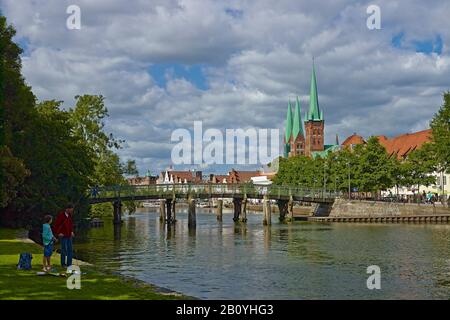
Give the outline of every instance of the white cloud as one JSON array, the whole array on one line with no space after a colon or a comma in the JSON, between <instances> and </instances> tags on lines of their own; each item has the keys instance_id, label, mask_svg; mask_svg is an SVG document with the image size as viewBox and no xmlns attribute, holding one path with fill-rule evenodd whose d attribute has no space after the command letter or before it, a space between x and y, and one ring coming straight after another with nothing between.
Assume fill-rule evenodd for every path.
<instances>
[{"instance_id":1,"label":"white cloud","mask_svg":"<svg viewBox=\"0 0 450 320\"><path fill-rule=\"evenodd\" d=\"M392 135L423 129L441 104L442 92L449 89L450 59L449 47L450 35L450 3L435 0L430 2L381 0L382 30L369 31L366 27L368 1L337 1L322 3L294 0L279 1L275 7L272 1L199 1L193 0L171 1L129 1L126 5L120 0L77 1L82 13L82 30L69 30L65 28L66 8L72 1L50 0L2 0L0 8L17 30L17 39L28 42L28 50L23 59L23 73L39 99L62 99L71 107L74 95L87 93L104 95L111 115L106 127L120 138L128 140L120 154L125 158L136 158L142 172L148 167L161 169L170 163L170 133L178 127L191 129L195 120L202 120L204 128L245 128L251 126L266 128L282 128L288 99L299 95L303 112L307 108L312 57L315 56L320 105L325 114L327 143L334 142L336 132L343 139L354 131L364 135L379 134ZM207 89L203 91L187 80L167 71L166 87L159 87L148 71L151 66L158 63L179 64L202 64ZM441 55L416 53L413 42L434 39L438 35L442 38L443 46ZM392 47L392 38L401 32L405 33L401 48ZM240 14L230 14L226 9L231 9Z\"/></svg>"}]
</instances>

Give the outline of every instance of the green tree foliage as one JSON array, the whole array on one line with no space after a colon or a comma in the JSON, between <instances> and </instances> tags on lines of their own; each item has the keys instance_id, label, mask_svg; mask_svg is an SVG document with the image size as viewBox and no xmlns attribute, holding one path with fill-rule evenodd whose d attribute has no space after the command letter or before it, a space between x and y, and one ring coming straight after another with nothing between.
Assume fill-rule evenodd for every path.
<instances>
[{"instance_id":1,"label":"green tree foliage","mask_svg":"<svg viewBox=\"0 0 450 320\"><path fill-rule=\"evenodd\" d=\"M365 145L358 145L355 149L356 165L355 169L356 183L358 187L358 191L371 192L377 192L381 190L385 190L393 186L394 184L392 173L394 168L393 163L390 159L384 147L379 142L377 137L370 137Z\"/></svg>"},{"instance_id":2,"label":"green tree foliage","mask_svg":"<svg viewBox=\"0 0 450 320\"><path fill-rule=\"evenodd\" d=\"M407 158L402 165L402 171L403 175L402 184L408 186L416 186L419 188L420 185L424 185L428 186L435 183L436 178L429 174L436 170L436 161L434 152L435 148L433 144L426 143L419 149L417 149L410 153Z\"/></svg>"},{"instance_id":3,"label":"green tree foliage","mask_svg":"<svg viewBox=\"0 0 450 320\"><path fill-rule=\"evenodd\" d=\"M27 126L31 123L34 112L32 108L34 104L35 99L29 87L25 85L23 78L20 73L21 69L21 64L20 55L22 51L12 40L15 34L15 30L7 24L6 17L0 16L0 149L1 157L0 166L0 178L1 188L0 209L6 207L17 194L18 189L26 177L29 173L25 166L24 162L18 157L14 146L22 141L24 136L28 134Z\"/></svg>"},{"instance_id":4,"label":"green tree foliage","mask_svg":"<svg viewBox=\"0 0 450 320\"><path fill-rule=\"evenodd\" d=\"M69 111L74 134L78 138L85 141L90 151L90 156L94 163L94 171L91 186L97 185L101 186L122 185L127 185L127 181L123 175L137 175L138 173L135 160L128 159L126 164L121 163L119 157L114 151L114 149L120 149L122 141L117 139L110 133L106 133L104 121L109 115L104 102L104 97L100 95L83 95L81 96L76 96L76 106ZM113 208L111 204L108 203L92 205L90 211L90 216L100 217L111 216L113 212ZM131 213L135 212L136 204L134 201L126 201L124 204L126 210Z\"/></svg>"},{"instance_id":5,"label":"green tree foliage","mask_svg":"<svg viewBox=\"0 0 450 320\"><path fill-rule=\"evenodd\" d=\"M358 192L370 192L374 193L394 186L394 169L396 164L395 160L389 158L384 147L380 145L376 137L371 137L368 141L366 145L359 145L355 147L353 151L346 148L334 153L330 152L325 159L319 157L314 159L303 156L294 157L287 159L283 159L280 163L280 169L274 181L277 184L295 184L310 188L333 190L335 189L344 192L348 192L349 184L351 189L357 188Z\"/></svg>"},{"instance_id":6,"label":"green tree foliage","mask_svg":"<svg viewBox=\"0 0 450 320\"><path fill-rule=\"evenodd\" d=\"M439 169L450 173L450 91L444 93L443 98L444 99L443 104L440 109L435 115L430 124L432 131L432 139L433 145L432 152L435 154L436 160L439 166Z\"/></svg>"},{"instance_id":7,"label":"green tree foliage","mask_svg":"<svg viewBox=\"0 0 450 320\"><path fill-rule=\"evenodd\" d=\"M8 147L4 145L0 147L0 176L2 179L0 186L0 208L4 208L16 197L17 193L17 189L24 181L26 176L29 175L29 170L26 169L25 166L21 160L15 157L13 157Z\"/></svg>"},{"instance_id":8,"label":"green tree foliage","mask_svg":"<svg viewBox=\"0 0 450 320\"><path fill-rule=\"evenodd\" d=\"M89 95L77 96L75 108L66 111L61 107L63 102L54 100L37 103L30 87L26 85L21 73L20 48L11 40L15 34L14 28L8 26L5 17L0 16L0 142L0 176L1 180L0 197L0 223L13 226L39 226L44 214L54 214L69 202L75 202L79 210L75 216L80 221L87 213L86 190L95 185L127 184L123 174L123 165L114 150L120 147L121 142L104 131L104 120L109 115L102 96Z\"/></svg>"}]
</instances>

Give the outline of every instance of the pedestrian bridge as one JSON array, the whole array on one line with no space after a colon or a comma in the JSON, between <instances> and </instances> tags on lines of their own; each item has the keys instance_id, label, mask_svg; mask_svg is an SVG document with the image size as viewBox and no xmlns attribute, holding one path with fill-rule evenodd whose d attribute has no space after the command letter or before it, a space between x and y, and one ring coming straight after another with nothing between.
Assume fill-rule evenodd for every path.
<instances>
[{"instance_id":1,"label":"pedestrian bridge","mask_svg":"<svg viewBox=\"0 0 450 320\"><path fill-rule=\"evenodd\" d=\"M134 200L136 201L166 199L205 199L236 198L241 199L245 198L250 199L290 200L296 201L320 203L333 203L339 193L322 189L308 189L297 186L291 186L285 185L281 186L275 185L261 186L250 184L152 184L154 185L132 186L126 185L106 186L97 188L95 194L91 191L90 204L109 202L113 202L117 200L126 201Z\"/></svg>"},{"instance_id":2,"label":"pedestrian bridge","mask_svg":"<svg viewBox=\"0 0 450 320\"><path fill-rule=\"evenodd\" d=\"M169 223L175 223L175 205L178 200L188 200L189 206L189 217L190 225L195 224L195 199L218 199L217 220L222 221L222 199L226 198L233 199L234 221L247 222L247 199L263 199L264 224L271 224L271 203L276 202L280 215L280 221L284 221L287 215L293 220L293 201L316 203L325 207L330 206L339 193L323 189L308 189L297 186L282 185L284 186L272 185L265 186L250 184L204 184L158 184L139 186L120 185L99 187L91 190L90 204L112 202L114 206L114 223L120 223L122 201L160 200L160 220Z\"/></svg>"}]
</instances>

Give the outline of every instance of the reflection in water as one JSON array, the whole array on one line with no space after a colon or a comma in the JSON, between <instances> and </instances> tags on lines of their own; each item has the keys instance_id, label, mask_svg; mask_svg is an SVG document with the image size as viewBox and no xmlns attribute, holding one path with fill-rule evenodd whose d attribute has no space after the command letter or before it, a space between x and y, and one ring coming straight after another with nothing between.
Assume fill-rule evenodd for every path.
<instances>
[{"instance_id":1,"label":"reflection in water","mask_svg":"<svg viewBox=\"0 0 450 320\"><path fill-rule=\"evenodd\" d=\"M218 222L214 214L205 210L197 209L197 228L189 230L187 226L187 212L179 210L176 225L160 224L158 212L141 213L125 218L122 226L114 227L112 222L106 222L104 227L90 230L76 238L75 248L79 257L100 266L196 297L214 299L266 299L353 298L371 299L414 298L435 298L448 299L450 295L450 225L362 224L320 224L303 222L291 224L273 223L271 227L262 225L261 214L248 214L248 223L233 223L231 212L224 212L223 222ZM382 290L368 290L366 286L366 267L374 264L379 265L382 273Z\"/></svg>"},{"instance_id":2,"label":"reflection in water","mask_svg":"<svg viewBox=\"0 0 450 320\"><path fill-rule=\"evenodd\" d=\"M272 230L270 226L265 226L263 227L264 239L264 248L266 253L269 252L271 244L271 234Z\"/></svg>"},{"instance_id":3,"label":"reflection in water","mask_svg":"<svg viewBox=\"0 0 450 320\"><path fill-rule=\"evenodd\" d=\"M121 233L122 229L120 224L114 224L114 240L120 240L121 238Z\"/></svg>"}]
</instances>

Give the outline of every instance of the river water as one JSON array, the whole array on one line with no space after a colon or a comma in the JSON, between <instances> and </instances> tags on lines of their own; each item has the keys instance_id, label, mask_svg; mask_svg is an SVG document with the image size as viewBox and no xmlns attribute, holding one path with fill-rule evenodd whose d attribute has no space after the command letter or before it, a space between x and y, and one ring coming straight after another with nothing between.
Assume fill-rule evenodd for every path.
<instances>
[{"instance_id":1,"label":"river water","mask_svg":"<svg viewBox=\"0 0 450 320\"><path fill-rule=\"evenodd\" d=\"M290 224L280 224L275 214L272 218L272 227L262 226L262 213L249 213L247 224L233 224L231 212L224 212L223 223L217 222L214 214L208 209L197 208L197 227L195 231L188 231L186 210L179 209L176 226L169 229L159 222L159 213L154 209L124 217L124 225L115 229L109 220L104 227L91 229L78 237L75 246L76 256L107 269L192 296L204 299L450 299L450 225L412 224L357 224L297 222ZM366 283L369 275L366 268L371 265L378 265L381 270L381 289L368 290Z\"/></svg>"}]
</instances>

